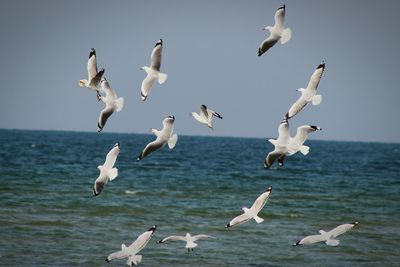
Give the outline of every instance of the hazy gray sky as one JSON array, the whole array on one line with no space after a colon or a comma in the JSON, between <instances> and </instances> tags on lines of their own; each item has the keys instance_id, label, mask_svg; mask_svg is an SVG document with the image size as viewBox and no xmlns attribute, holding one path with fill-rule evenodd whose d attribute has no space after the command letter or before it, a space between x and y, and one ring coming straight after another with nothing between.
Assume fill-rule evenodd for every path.
<instances>
[{"instance_id":1,"label":"hazy gray sky","mask_svg":"<svg viewBox=\"0 0 400 267\"><path fill-rule=\"evenodd\" d=\"M0 128L43 129L89 131L96 131L98 115L103 105L97 102L94 93L78 86L78 80L87 77L86 66L90 47L96 48L99 66L106 69L106 76L110 84L125 101L124 109L110 118L103 132L148 133L150 128L160 128L162 119L168 115L176 115L175 129L178 134L224 136L269 137L277 135L277 127L283 116L299 95L294 89L306 86L313 71L323 59L326 63L326 70L319 86L323 101L320 106L309 106L290 121L293 135L298 125L313 124L323 127L323 131L313 135L312 139L400 142L399 113L400 56L399 17L399 1L155 1L14 1L2 1L0 12L0 75L1 85ZM149 64L151 51L158 38L164 39L162 71L169 75L166 84L154 86L147 102L140 101L140 87L145 74L139 67ZM286 3L286 26L292 28L292 39L285 45L278 44L261 57L257 56L258 45L267 36L262 27L273 24L275 11L282 3ZM202 103L223 114L224 120L215 121L214 132L194 121L189 115L190 111L197 111Z\"/></svg>"}]
</instances>

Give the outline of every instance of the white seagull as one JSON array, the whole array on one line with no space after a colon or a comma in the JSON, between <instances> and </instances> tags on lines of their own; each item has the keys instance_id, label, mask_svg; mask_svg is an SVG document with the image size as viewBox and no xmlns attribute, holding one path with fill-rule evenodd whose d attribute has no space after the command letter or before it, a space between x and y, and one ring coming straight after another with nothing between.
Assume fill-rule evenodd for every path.
<instances>
[{"instance_id":1,"label":"white seagull","mask_svg":"<svg viewBox=\"0 0 400 267\"><path fill-rule=\"evenodd\" d=\"M173 124L175 120L175 116L169 116L163 120L163 130L159 131L155 129L151 129L152 132L157 136L156 140L153 141L148 144L147 145L140 154L137 159L138 161L141 160L148 155L153 152L161 148L167 143L169 148L172 149L174 148L178 139L178 135L177 134L173 134Z\"/></svg>"},{"instance_id":2,"label":"white seagull","mask_svg":"<svg viewBox=\"0 0 400 267\"><path fill-rule=\"evenodd\" d=\"M159 84L163 84L166 80L167 78L167 74L163 73L160 72L161 60L162 52L162 48L163 42L161 38L155 45L152 52L151 57L151 63L150 67L146 66L141 67L142 70L146 71L147 75L145 79L143 81L141 87L141 96L143 101L145 101L148 95L155 80L158 80Z\"/></svg>"},{"instance_id":3,"label":"white seagull","mask_svg":"<svg viewBox=\"0 0 400 267\"><path fill-rule=\"evenodd\" d=\"M222 119L222 116L216 112L212 110L207 108L205 105L201 105L199 114L198 114L195 112L191 112L191 115L199 122L205 124L210 128L213 129L211 122L214 116L220 119Z\"/></svg>"},{"instance_id":4,"label":"white seagull","mask_svg":"<svg viewBox=\"0 0 400 267\"><path fill-rule=\"evenodd\" d=\"M96 90L98 98L99 96L98 87L105 70L104 69L104 68L99 71L98 71L97 67L96 52L94 48L91 48L87 65L88 77L88 79L83 79L79 81L79 86L82 87L86 87L93 90Z\"/></svg>"},{"instance_id":5,"label":"white seagull","mask_svg":"<svg viewBox=\"0 0 400 267\"><path fill-rule=\"evenodd\" d=\"M105 107L101 112L98 121L98 127L97 131L100 132L104 127L108 118L112 115L114 111L118 112L122 109L124 104L124 100L122 97L118 97L115 91L111 89L111 88L108 82L104 77L101 82L101 86L102 90L105 94L105 96L100 96L100 100L104 102L106 106Z\"/></svg>"},{"instance_id":6,"label":"white seagull","mask_svg":"<svg viewBox=\"0 0 400 267\"><path fill-rule=\"evenodd\" d=\"M138 237L130 246L126 247L125 243L121 245L121 250L110 254L106 259L107 260L104 261L109 262L115 259L121 259L129 257L128 258L127 263L129 266L138 265L138 263L140 263L142 259L142 255L137 255L147 244L150 240L154 233L157 227L155 224L154 226L149 229Z\"/></svg>"},{"instance_id":7,"label":"white seagull","mask_svg":"<svg viewBox=\"0 0 400 267\"><path fill-rule=\"evenodd\" d=\"M317 88L321 79L323 72L324 72L325 64L323 61L316 69L312 75L309 82L307 86L307 88L300 88L295 91L297 91L301 92L301 95L299 99L291 106L289 110L286 114L286 118L289 119L293 117L297 114L310 102L314 105L318 105L320 104L322 100L322 96L316 94L317 92Z\"/></svg>"},{"instance_id":8,"label":"white seagull","mask_svg":"<svg viewBox=\"0 0 400 267\"><path fill-rule=\"evenodd\" d=\"M203 238L215 238L215 237L203 234L202 234L191 236L190 233L186 233L186 236L178 236L174 235L170 236L158 241L157 243L164 243L168 241L182 241L186 242L186 244L185 248L187 248L188 252L191 251L193 251L196 246L197 248L198 244L194 242L196 241Z\"/></svg>"},{"instance_id":9,"label":"white seagull","mask_svg":"<svg viewBox=\"0 0 400 267\"><path fill-rule=\"evenodd\" d=\"M266 203L272 191L272 187L270 187L256 199L254 203L250 209L244 207L241 209L245 212L244 213L236 217L229 222L226 226L226 228L232 227L236 225L244 223L252 219L253 219L258 223L265 221L257 215L262 210Z\"/></svg>"},{"instance_id":10,"label":"white seagull","mask_svg":"<svg viewBox=\"0 0 400 267\"><path fill-rule=\"evenodd\" d=\"M284 44L290 40L291 36L291 29L289 28L284 29L285 9L285 5L279 7L276 12L275 15L275 24L273 27L269 26L264 27L263 30L267 30L270 32L270 36L266 39L263 42L260 46L258 50L258 56L260 56L266 52L280 40L282 44Z\"/></svg>"},{"instance_id":11,"label":"white seagull","mask_svg":"<svg viewBox=\"0 0 400 267\"><path fill-rule=\"evenodd\" d=\"M326 245L331 246L338 246L340 242L339 240L334 238L342 234L343 234L359 224L359 222L355 222L353 223L340 225L328 232L326 232L322 230L319 231L320 235L314 235L308 236L300 240L293 245L295 246L307 244L311 244L319 242L324 242L325 240Z\"/></svg>"},{"instance_id":12,"label":"white seagull","mask_svg":"<svg viewBox=\"0 0 400 267\"><path fill-rule=\"evenodd\" d=\"M117 142L107 155L104 164L97 167L100 171L100 173L94 184L93 195L94 196L95 196L99 195L102 191L105 184L109 181L113 181L118 175L118 169L113 167L119 154L120 150L120 144Z\"/></svg>"},{"instance_id":13,"label":"white seagull","mask_svg":"<svg viewBox=\"0 0 400 267\"><path fill-rule=\"evenodd\" d=\"M290 137L290 133L288 120L285 118L281 123L278 128L278 132L279 134L278 139L269 139L268 141L272 143L275 147L273 151L268 154L264 162L264 168L268 169L274 162L277 158L281 167L284 163L285 156L290 156L300 151L304 155L308 155L310 148L307 146L303 145L307 138L309 133L314 132L318 130L323 130L320 127L312 125L304 125L297 128L297 132L294 138Z\"/></svg>"}]
</instances>

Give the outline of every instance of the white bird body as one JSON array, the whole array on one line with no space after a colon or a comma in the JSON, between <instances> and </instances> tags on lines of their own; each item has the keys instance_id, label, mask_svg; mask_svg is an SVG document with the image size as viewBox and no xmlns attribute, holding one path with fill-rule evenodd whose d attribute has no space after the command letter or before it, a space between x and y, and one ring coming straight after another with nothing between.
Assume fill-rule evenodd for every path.
<instances>
[{"instance_id":1,"label":"white bird body","mask_svg":"<svg viewBox=\"0 0 400 267\"><path fill-rule=\"evenodd\" d=\"M343 234L359 224L359 222L355 222L353 223L340 225L331 230L327 232L326 232L322 230L319 231L320 235L314 235L308 236L300 240L294 244L295 246L307 244L311 244L319 242L324 242L329 246L338 246L340 242L339 240L334 238L342 234Z\"/></svg>"},{"instance_id":2,"label":"white bird body","mask_svg":"<svg viewBox=\"0 0 400 267\"><path fill-rule=\"evenodd\" d=\"M141 89L141 96L143 101L145 101L146 100L155 81L158 80L159 84L163 84L166 80L167 78L167 74L163 73L160 72L161 61L162 53L162 48L163 42L161 38L156 44L154 48L153 49L151 56L151 63L150 67L146 66L140 67L148 74L142 82Z\"/></svg>"},{"instance_id":3,"label":"white bird body","mask_svg":"<svg viewBox=\"0 0 400 267\"><path fill-rule=\"evenodd\" d=\"M274 26L267 26L262 29L270 32L270 36L266 39L263 41L258 50L258 56L260 56L266 52L279 41L283 44L287 42L291 39L291 29L289 28L284 28L285 12L285 5L279 7L276 12L275 15L275 22Z\"/></svg>"},{"instance_id":4,"label":"white bird body","mask_svg":"<svg viewBox=\"0 0 400 267\"><path fill-rule=\"evenodd\" d=\"M81 87L85 87L89 89L98 91L99 84L105 70L103 69L102 68L99 72L97 68L96 52L94 48L93 47L90 51L89 57L87 65L88 79L83 79L79 81L79 86Z\"/></svg>"},{"instance_id":5,"label":"white bird body","mask_svg":"<svg viewBox=\"0 0 400 267\"><path fill-rule=\"evenodd\" d=\"M152 227L142 234L129 246L128 247L124 244L121 245L121 250L110 254L106 259L107 263L115 259L119 259L128 258L127 263L130 266L136 265L141 262L142 258L142 256L141 255L137 255L147 244L149 242L155 231L157 226Z\"/></svg>"},{"instance_id":6,"label":"white bird body","mask_svg":"<svg viewBox=\"0 0 400 267\"><path fill-rule=\"evenodd\" d=\"M98 123L98 132L100 132L104 127L107 120L115 111L118 112L122 110L124 104L124 100L122 97L118 97L116 93L110 86L108 82L104 77L101 82L101 86L102 90L105 94L105 96L101 96L99 97L101 101L105 103L105 107L101 112L99 116Z\"/></svg>"},{"instance_id":7,"label":"white bird body","mask_svg":"<svg viewBox=\"0 0 400 267\"><path fill-rule=\"evenodd\" d=\"M190 233L186 233L186 236L177 236L175 235L169 236L157 242L158 243L164 243L168 241L182 241L186 242L185 248L189 250L187 251L194 251L192 250L199 245L196 243L195 242L200 239L207 238L215 238L215 237L203 234L202 234L191 236Z\"/></svg>"},{"instance_id":8,"label":"white bird body","mask_svg":"<svg viewBox=\"0 0 400 267\"><path fill-rule=\"evenodd\" d=\"M322 77L323 71L324 73L325 63L321 63L316 69L312 75L308 84L306 88L301 88L297 89L301 94L297 101L291 106L289 110L286 114L286 118L289 119L297 115L310 101L314 105L319 105L322 100L322 96L317 94L317 88Z\"/></svg>"},{"instance_id":9,"label":"white bird body","mask_svg":"<svg viewBox=\"0 0 400 267\"><path fill-rule=\"evenodd\" d=\"M208 108L204 105L201 105L199 114L198 114L195 112L191 112L191 115L199 122L206 125L210 128L213 129L211 122L213 119L213 117L216 117L222 119L222 116L216 112Z\"/></svg>"},{"instance_id":10,"label":"white bird body","mask_svg":"<svg viewBox=\"0 0 400 267\"><path fill-rule=\"evenodd\" d=\"M272 191L272 187L269 187L267 190L258 197L250 209L244 207L241 209L245 212L244 213L236 217L229 222L226 226L227 228L232 227L236 225L244 223L252 219L253 219L258 223L265 221L257 215L262 210L266 203Z\"/></svg>"},{"instance_id":11,"label":"white bird body","mask_svg":"<svg viewBox=\"0 0 400 267\"><path fill-rule=\"evenodd\" d=\"M264 168L269 168L274 162L277 158L280 165L283 165L284 160L286 156L290 156L300 151L304 155L308 155L310 147L303 145L307 138L309 133L313 132L317 130L322 130L320 127L312 125L305 125L298 127L296 135L292 138L290 135L289 124L287 119L284 119L278 127L278 131L279 135L277 140L273 139L267 140L274 145L274 150L267 155L264 162Z\"/></svg>"},{"instance_id":12,"label":"white bird body","mask_svg":"<svg viewBox=\"0 0 400 267\"><path fill-rule=\"evenodd\" d=\"M118 169L113 167L115 163L120 151L120 147L119 143L116 143L112 149L109 152L106 157L104 164L97 167L100 171L100 173L94 184L93 192L93 196L96 196L100 194L105 184L109 181L113 181L118 175Z\"/></svg>"},{"instance_id":13,"label":"white bird body","mask_svg":"<svg viewBox=\"0 0 400 267\"><path fill-rule=\"evenodd\" d=\"M176 144L178 139L178 135L177 134L173 134L173 124L175 120L175 116L169 116L163 120L163 129L160 131L155 129L151 129L152 133L153 133L157 136L156 140L153 141L146 145L146 146L138 157L137 160L141 160L142 159L151 153L161 148L166 144L167 144L170 149L174 148Z\"/></svg>"}]
</instances>

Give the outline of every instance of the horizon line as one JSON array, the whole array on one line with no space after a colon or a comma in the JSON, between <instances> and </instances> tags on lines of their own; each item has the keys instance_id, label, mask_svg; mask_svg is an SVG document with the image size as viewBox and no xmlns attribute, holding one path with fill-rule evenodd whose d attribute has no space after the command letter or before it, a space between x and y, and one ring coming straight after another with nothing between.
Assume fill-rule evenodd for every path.
<instances>
[{"instance_id":1,"label":"horizon line","mask_svg":"<svg viewBox=\"0 0 400 267\"><path fill-rule=\"evenodd\" d=\"M12 128L0 128L0 130L11 131L39 131L58 132L62 132L85 133L98 133L94 131L78 130L66 130L44 129L32 129ZM191 134L179 134L180 136L193 137L198 137L221 138L234 138L257 139L264 139L268 140L270 138L276 138L274 137L261 137L253 136L255 137L245 136L231 136L219 135L213 136L209 135ZM329 139L325 140L321 139L307 139L311 141L334 142L340 142L369 143L392 144L400 144L400 142L392 141L371 141L353 140L349 140ZM151 133L125 132L101 132L104 134L123 134L144 135L152 135Z\"/></svg>"}]
</instances>

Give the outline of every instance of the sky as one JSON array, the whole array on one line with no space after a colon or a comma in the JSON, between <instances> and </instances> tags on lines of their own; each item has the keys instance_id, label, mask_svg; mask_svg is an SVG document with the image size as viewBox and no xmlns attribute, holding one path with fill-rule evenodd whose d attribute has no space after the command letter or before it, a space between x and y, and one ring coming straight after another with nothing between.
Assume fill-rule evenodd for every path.
<instances>
[{"instance_id":1,"label":"sky","mask_svg":"<svg viewBox=\"0 0 400 267\"><path fill-rule=\"evenodd\" d=\"M321 61L325 60L326 68L318 88L323 100L320 106L309 105L289 122L293 136L298 126L309 124L321 126L323 131L313 134L310 139L361 141L400 142L399 113L400 85L400 37L398 33L400 5L398 1L149 1L29 1L2 1L0 11L0 77L1 83L0 128L87 131L96 131L98 116L104 105L96 101L94 92L78 86L78 81L87 77L86 65L90 48L95 48L99 67L106 69L105 76L116 93L126 100L122 111L111 116L103 130L104 132L149 133L150 128L161 128L163 119L169 115L176 115L175 132L186 135L258 137L276 137L279 123L299 94L295 89L307 86L310 76ZM149 65L152 48L160 37L164 42L161 70L168 74L168 80L162 85L155 84L147 100L143 102L140 97L141 82L146 75L140 67ZM258 45L267 37L262 27L274 24L274 13L281 4L286 4L286 26L292 29L292 39L284 45L278 43L261 57L257 56ZM222 114L223 120L214 119L214 131L196 122L189 114L193 111L198 112L201 103Z\"/></svg>"}]
</instances>

